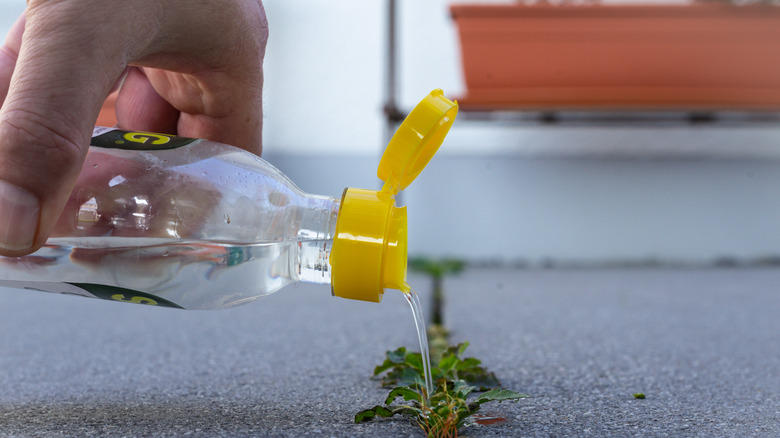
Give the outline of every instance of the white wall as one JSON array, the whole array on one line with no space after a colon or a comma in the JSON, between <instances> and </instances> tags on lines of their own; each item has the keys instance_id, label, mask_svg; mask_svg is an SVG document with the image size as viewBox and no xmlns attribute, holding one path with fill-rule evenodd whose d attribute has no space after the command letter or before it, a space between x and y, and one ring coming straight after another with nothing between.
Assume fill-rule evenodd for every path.
<instances>
[{"instance_id":1,"label":"white wall","mask_svg":"<svg viewBox=\"0 0 780 438\"><path fill-rule=\"evenodd\" d=\"M311 152L376 154L382 139L383 125L381 114L384 49L383 44L383 2L354 0L325 1L264 1L269 21L270 34L265 65L265 145L267 151L281 151L294 154L306 154Z\"/></svg>"},{"instance_id":2,"label":"white wall","mask_svg":"<svg viewBox=\"0 0 780 438\"><path fill-rule=\"evenodd\" d=\"M546 260L583 262L647 260L705 262L722 256L750 259L780 255L780 123L756 125L691 125L683 124L595 126L524 124L504 125L457 121L438 156L403 197L409 208L411 253L537 263ZM345 186L377 188L374 172L383 143L384 120L381 111L384 100L386 2L382 0L266 0L271 31L265 68L265 158L277 165L307 192L338 196ZM463 92L455 30L448 15L448 0L399 0L400 104L408 109L433 88L441 88L454 97ZM0 0L0 26L9 26L24 6L24 1Z\"/></svg>"},{"instance_id":3,"label":"white wall","mask_svg":"<svg viewBox=\"0 0 780 438\"><path fill-rule=\"evenodd\" d=\"M780 249L780 128L744 129L723 127L670 129L671 133L658 133L659 146L648 144L653 135L640 129L619 129L609 135L575 128L551 127L537 129L536 135L554 149L503 153L445 154L436 158L404 194L403 200L409 209L409 253L460 257L476 261L540 264L547 261L584 264L621 262L706 263L730 258L745 262L778 258ZM271 153L266 156L306 191L338 197L345 186L376 188L375 157L319 155L291 155ZM554 147L567 142L595 146L587 151ZM718 153L705 149L711 141ZM607 146L596 143L601 136ZM649 150L636 152L646 145Z\"/></svg>"},{"instance_id":4,"label":"white wall","mask_svg":"<svg viewBox=\"0 0 780 438\"><path fill-rule=\"evenodd\" d=\"M326 152L368 155L377 153L383 146L384 121L381 111L384 101L386 69L386 0L334 0L326 2L307 0L265 1L271 33L265 67L266 124L265 129L266 150L297 154ZM460 65L458 35L448 12L451 3L511 3L511 0L398 0L398 86L400 106L409 110L432 89L442 88L448 96L457 97L465 92ZM499 150L503 152L515 151L533 142L518 142L516 133L493 129L489 131L480 130L476 135L480 147L492 152ZM461 140L457 125L441 154L469 152L475 150L474 133ZM685 0L648 0L658 3L680 2ZM614 4L626 0L610 0Z\"/></svg>"}]
</instances>

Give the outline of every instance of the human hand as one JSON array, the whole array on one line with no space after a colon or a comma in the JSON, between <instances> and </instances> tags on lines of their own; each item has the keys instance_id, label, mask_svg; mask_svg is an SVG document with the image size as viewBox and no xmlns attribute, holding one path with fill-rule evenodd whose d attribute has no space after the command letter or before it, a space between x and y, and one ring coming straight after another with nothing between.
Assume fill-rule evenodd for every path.
<instances>
[{"instance_id":1,"label":"human hand","mask_svg":"<svg viewBox=\"0 0 780 438\"><path fill-rule=\"evenodd\" d=\"M262 109L262 64L267 36L267 24L260 0L235 0L215 2L206 0L136 0L29 0L27 10L10 32L0 54L0 99L4 99L0 115L0 255L19 256L31 253L43 245L58 220L83 164L94 124L104 99L124 75L116 106L119 128L176 134L188 137L205 138L242 147L257 154L261 153Z\"/></svg>"}]
</instances>

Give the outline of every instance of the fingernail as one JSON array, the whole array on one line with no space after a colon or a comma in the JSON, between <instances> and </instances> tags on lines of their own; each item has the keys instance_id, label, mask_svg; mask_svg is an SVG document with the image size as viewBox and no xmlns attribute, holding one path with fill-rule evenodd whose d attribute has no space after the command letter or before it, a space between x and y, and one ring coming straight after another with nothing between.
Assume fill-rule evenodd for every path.
<instances>
[{"instance_id":1,"label":"fingernail","mask_svg":"<svg viewBox=\"0 0 780 438\"><path fill-rule=\"evenodd\" d=\"M36 231L38 226L40 207L38 198L26 190L4 181L0 180L0 247L9 250L20 250L27 249L33 246Z\"/></svg>"}]
</instances>

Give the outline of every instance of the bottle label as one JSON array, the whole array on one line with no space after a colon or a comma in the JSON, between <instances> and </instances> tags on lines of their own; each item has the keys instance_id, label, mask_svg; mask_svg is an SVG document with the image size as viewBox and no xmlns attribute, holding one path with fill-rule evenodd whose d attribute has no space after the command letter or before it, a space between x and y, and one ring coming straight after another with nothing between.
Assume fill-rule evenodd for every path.
<instances>
[{"instance_id":1,"label":"bottle label","mask_svg":"<svg viewBox=\"0 0 780 438\"><path fill-rule=\"evenodd\" d=\"M81 296L91 298L96 298L115 301L182 309L182 307L170 301L151 294L135 290L113 286L90 283L66 283L46 282L6 281L0 281L0 286L22 289Z\"/></svg>"},{"instance_id":2,"label":"bottle label","mask_svg":"<svg viewBox=\"0 0 780 438\"><path fill-rule=\"evenodd\" d=\"M198 139L179 137L171 135L138 131L126 131L113 128L95 127L93 131L93 136L91 142L91 146L106 148L130 150L165 150L178 148L190 144Z\"/></svg>"}]
</instances>

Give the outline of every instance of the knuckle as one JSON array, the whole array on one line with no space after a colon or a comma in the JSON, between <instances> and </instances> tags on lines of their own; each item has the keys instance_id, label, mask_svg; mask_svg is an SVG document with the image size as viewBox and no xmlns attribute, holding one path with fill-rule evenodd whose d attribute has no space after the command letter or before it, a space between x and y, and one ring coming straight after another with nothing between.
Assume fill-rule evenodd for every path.
<instances>
[{"instance_id":1,"label":"knuckle","mask_svg":"<svg viewBox=\"0 0 780 438\"><path fill-rule=\"evenodd\" d=\"M263 55L265 51L265 48L269 33L268 22L262 2L259 0L252 0L251 12L244 14L246 21L244 36L253 40L253 46Z\"/></svg>"},{"instance_id":2,"label":"knuckle","mask_svg":"<svg viewBox=\"0 0 780 438\"><path fill-rule=\"evenodd\" d=\"M65 172L80 165L86 150L86 145L82 146L82 136L76 128L69 126L63 122L58 123L28 110L17 109L11 113L7 114L0 127L0 131L4 140L3 151L7 153L9 159L15 161L17 165L24 167L33 174L47 172L49 176L56 176L57 172L53 172L52 166Z\"/></svg>"},{"instance_id":3,"label":"knuckle","mask_svg":"<svg viewBox=\"0 0 780 438\"><path fill-rule=\"evenodd\" d=\"M264 42L267 39L269 31L267 17L263 6L262 1L258 0L259 13L257 17L258 21L259 30Z\"/></svg>"}]
</instances>

